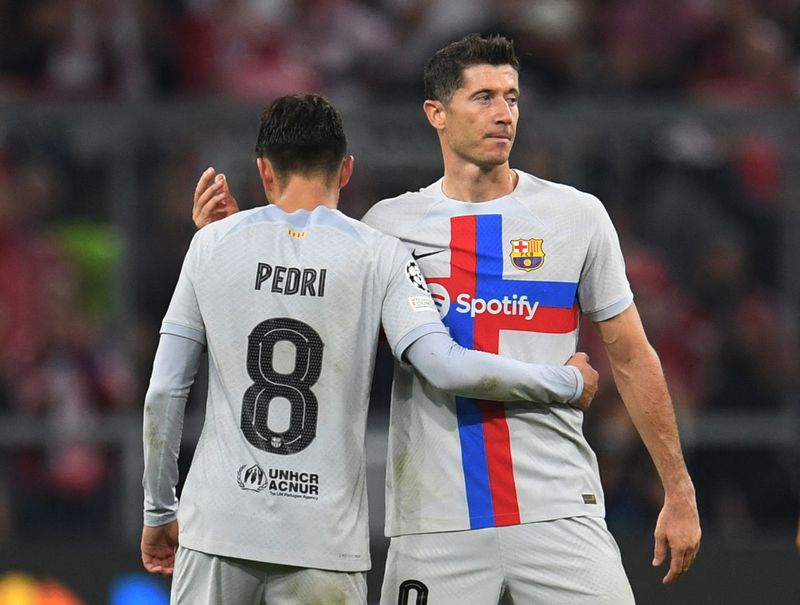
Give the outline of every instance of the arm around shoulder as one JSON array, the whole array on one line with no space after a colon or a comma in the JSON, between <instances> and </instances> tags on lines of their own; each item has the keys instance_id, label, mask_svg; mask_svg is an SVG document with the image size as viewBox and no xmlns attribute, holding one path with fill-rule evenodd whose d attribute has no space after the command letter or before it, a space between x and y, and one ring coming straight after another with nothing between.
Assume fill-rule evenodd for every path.
<instances>
[{"instance_id":1,"label":"arm around shoulder","mask_svg":"<svg viewBox=\"0 0 800 605\"><path fill-rule=\"evenodd\" d=\"M415 370L436 388L456 395L496 401L531 401L539 403L575 403L583 399L585 394L584 381L581 371L572 365L561 366L540 364L530 364L492 354L466 349L457 344L446 333L437 332L426 334L409 345L404 354Z\"/></svg>"}]
</instances>

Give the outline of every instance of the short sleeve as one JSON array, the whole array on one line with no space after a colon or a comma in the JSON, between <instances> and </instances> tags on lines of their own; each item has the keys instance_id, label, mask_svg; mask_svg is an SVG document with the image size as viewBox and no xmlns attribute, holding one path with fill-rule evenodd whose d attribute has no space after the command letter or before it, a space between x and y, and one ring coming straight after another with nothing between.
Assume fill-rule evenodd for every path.
<instances>
[{"instance_id":1,"label":"short sleeve","mask_svg":"<svg viewBox=\"0 0 800 605\"><path fill-rule=\"evenodd\" d=\"M395 238L387 236L387 245L383 247L381 266L387 267L385 294L382 307L382 325L393 354L400 360L407 347L423 335L433 332L448 332L440 319L439 314L421 271L403 243Z\"/></svg>"},{"instance_id":2,"label":"short sleeve","mask_svg":"<svg viewBox=\"0 0 800 605\"><path fill-rule=\"evenodd\" d=\"M205 345L205 329L198 302L196 286L199 275L201 239L198 232L195 236L185 257L179 278L166 314L162 323L160 332L185 337Z\"/></svg>"},{"instance_id":3,"label":"short sleeve","mask_svg":"<svg viewBox=\"0 0 800 605\"><path fill-rule=\"evenodd\" d=\"M633 295L625 273L625 264L616 231L607 212L600 202L593 198L595 203L592 207L594 230L588 245L587 254L579 284L578 295L581 311L592 321L603 321L616 316L629 307L633 301Z\"/></svg>"}]
</instances>

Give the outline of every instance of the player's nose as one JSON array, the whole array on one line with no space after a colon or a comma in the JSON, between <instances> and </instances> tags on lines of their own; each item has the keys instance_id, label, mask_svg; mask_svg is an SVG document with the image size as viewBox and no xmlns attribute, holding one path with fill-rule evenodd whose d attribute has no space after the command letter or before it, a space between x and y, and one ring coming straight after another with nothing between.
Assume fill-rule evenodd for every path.
<instances>
[{"instance_id":1,"label":"player's nose","mask_svg":"<svg viewBox=\"0 0 800 605\"><path fill-rule=\"evenodd\" d=\"M495 111L496 109L495 118L497 123L511 124L513 121L513 114L511 106L507 100L500 98L495 104Z\"/></svg>"}]
</instances>

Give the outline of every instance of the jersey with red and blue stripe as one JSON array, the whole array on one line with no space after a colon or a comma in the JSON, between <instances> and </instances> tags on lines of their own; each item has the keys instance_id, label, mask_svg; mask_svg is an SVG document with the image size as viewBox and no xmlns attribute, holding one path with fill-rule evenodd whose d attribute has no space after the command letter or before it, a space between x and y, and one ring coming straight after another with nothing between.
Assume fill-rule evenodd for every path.
<instances>
[{"instance_id":1,"label":"jersey with red and blue stripe","mask_svg":"<svg viewBox=\"0 0 800 605\"><path fill-rule=\"evenodd\" d=\"M455 340L463 346L536 363L563 364L576 350L581 314L596 322L616 316L633 303L616 232L601 202L591 195L517 171L520 182L510 195L486 202L470 203L446 198L441 180L421 190L379 202L362 218L367 224L402 239L411 250L427 280L443 320ZM596 459L582 432L582 411L564 404L501 403L451 396L432 387L406 365L397 362L393 381L386 486L386 532L389 536L509 525L574 516L604 516L604 503Z\"/></svg>"}]
</instances>

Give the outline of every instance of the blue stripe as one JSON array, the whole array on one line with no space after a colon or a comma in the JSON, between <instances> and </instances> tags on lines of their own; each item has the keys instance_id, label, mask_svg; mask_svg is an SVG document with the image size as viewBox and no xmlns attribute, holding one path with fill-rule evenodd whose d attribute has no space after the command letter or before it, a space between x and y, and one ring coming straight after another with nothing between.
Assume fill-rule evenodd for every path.
<instances>
[{"instance_id":1,"label":"blue stripe","mask_svg":"<svg viewBox=\"0 0 800 605\"><path fill-rule=\"evenodd\" d=\"M503 285L502 228L502 215L486 215L476 217L477 222L476 229L477 269L476 298L502 298L502 295L497 295L498 286ZM514 293L518 293L519 285L515 283L513 288Z\"/></svg>"},{"instance_id":2,"label":"blue stripe","mask_svg":"<svg viewBox=\"0 0 800 605\"><path fill-rule=\"evenodd\" d=\"M470 525L472 529L495 526L494 510L489 481L488 465L482 415L476 400L457 396L456 400L463 469ZM477 276L498 272L502 274L502 258L497 259L498 255L494 253L495 242L501 242L497 228L502 229L501 216L477 217L476 230ZM474 319L467 314L449 313L453 316L451 330L459 337L454 339L465 347L474 348ZM480 279L476 285L476 296L480 296Z\"/></svg>"},{"instance_id":3,"label":"blue stripe","mask_svg":"<svg viewBox=\"0 0 800 605\"><path fill-rule=\"evenodd\" d=\"M495 526L494 511L489 482L487 460L482 416L476 400L462 397L456 397L456 404L461 451L470 526L473 529L485 527Z\"/></svg>"},{"instance_id":4,"label":"blue stripe","mask_svg":"<svg viewBox=\"0 0 800 605\"><path fill-rule=\"evenodd\" d=\"M459 313L455 311L452 301L450 310L445 318L443 318L443 322L450 330L451 337L460 345L465 348L474 349L474 320L469 313Z\"/></svg>"}]
</instances>

